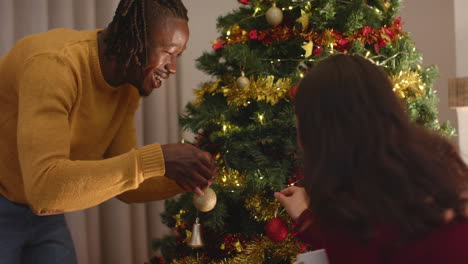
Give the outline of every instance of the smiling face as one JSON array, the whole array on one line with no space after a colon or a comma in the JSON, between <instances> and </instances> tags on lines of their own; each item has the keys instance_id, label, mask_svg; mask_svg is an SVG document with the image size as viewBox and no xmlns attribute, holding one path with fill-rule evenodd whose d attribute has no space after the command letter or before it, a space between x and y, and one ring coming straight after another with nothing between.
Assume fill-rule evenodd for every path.
<instances>
[{"instance_id":1,"label":"smiling face","mask_svg":"<svg viewBox=\"0 0 468 264\"><path fill-rule=\"evenodd\" d=\"M129 69L128 80L132 84L138 89L141 96L147 96L156 88L161 87L163 80L169 78L171 74L176 74L177 58L186 48L186 44L188 40L189 36L188 22L183 19L171 17L155 21L148 28L148 35L146 47L147 51L147 64L142 68L133 64Z\"/></svg>"}]
</instances>

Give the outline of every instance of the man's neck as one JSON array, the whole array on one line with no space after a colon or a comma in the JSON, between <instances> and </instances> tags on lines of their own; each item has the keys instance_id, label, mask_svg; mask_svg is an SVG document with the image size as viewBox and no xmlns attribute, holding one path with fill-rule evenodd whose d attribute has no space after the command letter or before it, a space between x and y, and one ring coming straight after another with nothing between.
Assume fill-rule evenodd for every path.
<instances>
[{"instance_id":1,"label":"man's neck","mask_svg":"<svg viewBox=\"0 0 468 264\"><path fill-rule=\"evenodd\" d=\"M98 33L98 51L101 71L105 80L109 85L113 86L117 86L121 85L125 83L125 70L123 65L117 61L114 57L110 57L106 56L106 50L107 46L105 42L105 39L107 35L107 29L105 29Z\"/></svg>"}]
</instances>

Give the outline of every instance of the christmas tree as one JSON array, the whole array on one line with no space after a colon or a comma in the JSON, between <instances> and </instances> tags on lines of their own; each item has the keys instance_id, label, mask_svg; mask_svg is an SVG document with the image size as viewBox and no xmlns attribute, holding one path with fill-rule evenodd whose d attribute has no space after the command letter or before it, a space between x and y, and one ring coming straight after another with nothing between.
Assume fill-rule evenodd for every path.
<instances>
[{"instance_id":1,"label":"christmas tree","mask_svg":"<svg viewBox=\"0 0 468 264\"><path fill-rule=\"evenodd\" d=\"M194 133L196 146L211 153L215 159L219 168L218 178L204 197L193 201L193 194L187 193L166 202L166 211L162 214L164 222L174 230L174 235L155 241L155 247L161 250L162 256L153 258L151 263L291 263L297 254L307 249L297 241L293 224L273 197L273 193L301 180L300 154L296 144L295 120L293 103L295 88L308 69L323 58L338 53L346 53L362 55L386 71L393 81L395 93L406 102L408 113L414 122L450 136L455 132L447 123L440 125L437 118L437 97L431 85L437 74L436 67L421 67L422 59L408 33L403 31L401 18L396 17L401 0L238 0L240 8L218 18L217 26L220 36L213 43L213 50L198 57L198 68L212 76L212 80L203 84L195 91L196 99L187 105L186 111L179 120L183 128Z\"/></svg>"}]
</instances>

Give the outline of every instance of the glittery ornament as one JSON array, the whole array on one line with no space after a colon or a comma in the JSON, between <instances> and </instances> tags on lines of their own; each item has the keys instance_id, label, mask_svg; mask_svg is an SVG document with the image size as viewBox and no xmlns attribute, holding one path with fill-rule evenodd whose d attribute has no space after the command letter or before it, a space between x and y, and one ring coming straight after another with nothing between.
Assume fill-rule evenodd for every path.
<instances>
[{"instance_id":1,"label":"glittery ornament","mask_svg":"<svg viewBox=\"0 0 468 264\"><path fill-rule=\"evenodd\" d=\"M193 195L193 203L196 208L200 211L203 212L207 212L211 210L215 207L217 200L216 194L210 187L207 188L203 190L204 194L203 196L200 196L196 194Z\"/></svg>"},{"instance_id":2,"label":"glittery ornament","mask_svg":"<svg viewBox=\"0 0 468 264\"><path fill-rule=\"evenodd\" d=\"M265 228L266 235L273 241L276 242L280 242L284 240L285 240L288 235L289 231L286 223L283 219L279 218L272 218L266 223Z\"/></svg>"},{"instance_id":3,"label":"glittery ornament","mask_svg":"<svg viewBox=\"0 0 468 264\"><path fill-rule=\"evenodd\" d=\"M272 7L269 8L265 14L267 22L274 27L275 27L281 23L283 19L283 12L277 6L276 8L276 3L273 3Z\"/></svg>"}]
</instances>

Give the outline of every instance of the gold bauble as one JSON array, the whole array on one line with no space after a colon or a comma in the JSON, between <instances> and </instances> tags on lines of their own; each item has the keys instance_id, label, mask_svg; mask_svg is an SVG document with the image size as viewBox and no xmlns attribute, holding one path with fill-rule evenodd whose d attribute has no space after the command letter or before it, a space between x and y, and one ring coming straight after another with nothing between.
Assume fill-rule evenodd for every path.
<instances>
[{"instance_id":1,"label":"gold bauble","mask_svg":"<svg viewBox=\"0 0 468 264\"><path fill-rule=\"evenodd\" d=\"M215 207L217 200L216 194L210 187L207 188L203 190L204 194L203 196L200 196L196 194L193 195L193 203L196 208L200 211L203 212L207 212L211 210Z\"/></svg>"},{"instance_id":2,"label":"gold bauble","mask_svg":"<svg viewBox=\"0 0 468 264\"><path fill-rule=\"evenodd\" d=\"M239 88L245 88L249 86L250 82L248 78L244 76L240 76L237 80L237 84Z\"/></svg>"},{"instance_id":3,"label":"gold bauble","mask_svg":"<svg viewBox=\"0 0 468 264\"><path fill-rule=\"evenodd\" d=\"M268 9L265 15L266 17L267 22L274 27L275 27L281 23L283 19L283 13L280 8L276 7L276 5L277 4L273 3L273 6Z\"/></svg>"}]
</instances>

